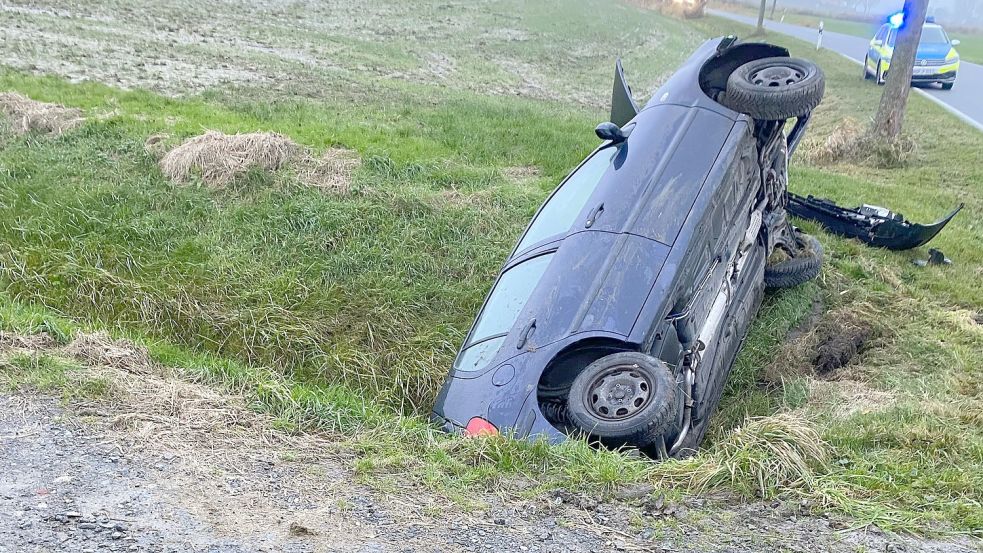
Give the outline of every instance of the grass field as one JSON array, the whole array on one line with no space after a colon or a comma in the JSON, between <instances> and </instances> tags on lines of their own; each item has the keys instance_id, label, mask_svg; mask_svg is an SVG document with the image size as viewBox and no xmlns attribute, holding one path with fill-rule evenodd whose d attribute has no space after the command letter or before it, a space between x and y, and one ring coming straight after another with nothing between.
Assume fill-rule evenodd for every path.
<instances>
[{"instance_id":1,"label":"grass field","mask_svg":"<svg viewBox=\"0 0 983 553\"><path fill-rule=\"evenodd\" d=\"M298 29L276 31L295 19L288 9L236 15L240 42L230 42L204 2L154 14L179 28L188 21L214 41L175 40L144 33L120 36L117 48L131 55L193 61L228 76L247 69L255 78L220 80L203 68L178 99L144 89L176 94L175 82L136 62L112 80L137 90L68 80L89 70L103 76L105 60L85 54L112 36L103 17L54 17L44 11L1 11L3 22L35 25L51 38L50 56L12 33L0 73L0 89L85 109L86 125L60 137L0 135L0 329L68 334L79 327L106 328L148 344L156 357L198 378L244 391L288 428L329 430L351 436L358 473L384 483L395 472L463 497L471 487L497 488L519 474L545 488L608 490L625 480L650 482L675 493L720 488L753 497L809 498L818 509L835 509L886 528L978 534L983 526L983 327L982 170L977 161L983 137L921 97L912 97L907 125L918 152L902 167L882 168L866 163L812 161L845 118L869 121L880 90L863 82L846 60L785 38L769 37L822 64L829 79L828 94L792 173L794 191L827 196L847 204L880 203L924 222L965 201L967 210L933 243L955 261L952 266L919 268L911 263L926 252L890 253L819 233L829 259L817 283L768 297L735 369L706 451L691 460L657 465L573 443L560 447L444 438L423 417L480 302L525 222L555 183L597 143L591 129L604 118L614 55L621 54L638 93L645 98L704 37L748 30L716 19L686 23L607 2L458 4L461 14L436 1L408 10L399 2L367 2L362 26L339 20L337 12L314 10ZM330 193L311 187L289 170L272 175L254 171L227 189L169 183L143 145L148 136L163 132L178 140L206 130L280 132L317 151L333 145L355 149L363 160L348 192ZM873 328L873 337L854 363L831 376L815 375L811 359L822 333L860 322ZM769 442L814 432L819 453L794 470ZM790 341L785 337L818 303L819 327ZM97 16L113 3L87 7ZM33 74L30 65L63 77Z\"/></svg>"}]
</instances>

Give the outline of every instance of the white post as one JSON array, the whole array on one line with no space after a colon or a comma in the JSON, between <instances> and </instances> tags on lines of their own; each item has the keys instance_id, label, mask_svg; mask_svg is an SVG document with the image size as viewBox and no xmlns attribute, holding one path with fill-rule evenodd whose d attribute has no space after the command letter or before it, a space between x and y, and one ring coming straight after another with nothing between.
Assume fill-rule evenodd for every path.
<instances>
[{"instance_id":1,"label":"white post","mask_svg":"<svg viewBox=\"0 0 983 553\"><path fill-rule=\"evenodd\" d=\"M817 50L821 49L823 40L824 22L820 20L818 30L818 35L816 48Z\"/></svg>"}]
</instances>

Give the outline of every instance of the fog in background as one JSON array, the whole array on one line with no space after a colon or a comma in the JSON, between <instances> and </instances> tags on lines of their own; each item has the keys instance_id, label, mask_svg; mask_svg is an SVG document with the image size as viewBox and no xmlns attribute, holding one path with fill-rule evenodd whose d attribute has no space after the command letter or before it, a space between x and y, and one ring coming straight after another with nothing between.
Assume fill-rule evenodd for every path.
<instances>
[{"instance_id":1,"label":"fog in background","mask_svg":"<svg viewBox=\"0 0 983 553\"><path fill-rule=\"evenodd\" d=\"M833 16L839 15L874 20L882 20L888 15L901 9L904 0L777 0L777 14L783 9ZM929 0L929 14L935 17L939 23L956 27L970 27L983 29L983 0ZM760 6L760 0L729 0L733 2L756 6ZM774 0L768 0L769 11Z\"/></svg>"}]
</instances>

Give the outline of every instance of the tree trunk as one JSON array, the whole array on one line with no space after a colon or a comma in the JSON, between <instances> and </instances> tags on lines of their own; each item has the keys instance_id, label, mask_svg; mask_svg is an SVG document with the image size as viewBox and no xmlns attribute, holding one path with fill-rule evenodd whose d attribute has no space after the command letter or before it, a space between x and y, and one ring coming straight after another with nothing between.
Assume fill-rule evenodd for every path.
<instances>
[{"instance_id":1,"label":"tree trunk","mask_svg":"<svg viewBox=\"0 0 983 553\"><path fill-rule=\"evenodd\" d=\"M761 0L758 18L756 34L764 34L764 21L767 4L767 0Z\"/></svg>"},{"instance_id":2,"label":"tree trunk","mask_svg":"<svg viewBox=\"0 0 983 553\"><path fill-rule=\"evenodd\" d=\"M903 11L905 15L905 21L898 31L898 36L891 61L885 87L871 131L875 137L890 140L895 139L901 132L911 87L911 81L916 52L926 17L929 0L905 0Z\"/></svg>"},{"instance_id":3,"label":"tree trunk","mask_svg":"<svg viewBox=\"0 0 983 553\"><path fill-rule=\"evenodd\" d=\"M777 5L777 0L773 0L770 12L770 19L774 20L776 7Z\"/></svg>"}]
</instances>

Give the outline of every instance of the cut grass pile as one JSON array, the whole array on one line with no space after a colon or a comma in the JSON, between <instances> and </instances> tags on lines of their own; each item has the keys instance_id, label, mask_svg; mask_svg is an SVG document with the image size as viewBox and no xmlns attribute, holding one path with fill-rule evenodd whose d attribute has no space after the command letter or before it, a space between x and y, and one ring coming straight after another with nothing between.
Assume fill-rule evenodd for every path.
<instances>
[{"instance_id":1,"label":"cut grass pile","mask_svg":"<svg viewBox=\"0 0 983 553\"><path fill-rule=\"evenodd\" d=\"M5 117L14 133L23 134L34 132L52 135L59 135L82 124L84 120L81 110L74 108L67 108L60 105L36 101L17 93L3 91L0 95L0 117Z\"/></svg>"},{"instance_id":2,"label":"cut grass pile","mask_svg":"<svg viewBox=\"0 0 983 553\"><path fill-rule=\"evenodd\" d=\"M185 182L193 175L199 176L202 181L211 186L223 187L252 169L259 169L272 173L277 171L298 155L300 149L290 138L277 133L256 132L227 135L218 131L209 131L204 134L188 139L165 154L160 162L161 171L175 182Z\"/></svg>"},{"instance_id":3,"label":"cut grass pile","mask_svg":"<svg viewBox=\"0 0 983 553\"><path fill-rule=\"evenodd\" d=\"M849 62L793 41L770 37L820 62L829 77L828 94L792 171L793 191L826 196L844 204L879 203L917 220L931 220L963 200L968 208L933 244L957 262L951 267L916 268L911 261L925 252L891 253L818 233L829 256L818 282L768 297L738 360L706 451L692 460L656 465L572 442L557 448L499 440L467 441L441 435L423 420L456 349L516 237L545 195L597 143L591 132L604 111L524 97L479 94L408 81L358 81L315 99L213 93L181 100L0 70L0 88L83 109L113 111L55 139L12 138L0 152L0 286L5 326L22 333L44 329L58 336L59 316L145 341L156 360L199 379L237 389L286 428L327 430L351 437L358 456L353 465L365 479L386 481L394 474L464 496L473 486L508 487L518 474L537 483L536 489L608 490L628 480L694 490L722 487L749 497L798 497L892 529L978 531L983 525L983 431L980 424L983 335L974 319L981 311L983 168L976 162L983 138L921 97L912 97L908 125L918 149L903 165L887 170L850 158L808 162L846 116L865 122L876 107L878 88L861 80ZM185 140L205 128L232 135L268 129L312 150L351 149L363 160L342 193L327 194L304 183L300 171L247 171L222 188L174 185L144 147L148 137L161 132ZM797 368L809 345L784 339L818 300L826 311L875 320L885 331L857 357L828 377ZM669 43L696 46L686 37L747 31L714 19L682 24L639 11L619 33L647 38L655 28ZM587 49L611 52L588 10L571 10L567 30ZM646 54L643 82L671 69L675 61ZM878 409L840 409L858 397L881 397ZM796 365L792 370L762 370L782 358ZM610 91L608 69L589 86ZM589 72L571 76L570 87L583 86Z\"/></svg>"}]
</instances>

